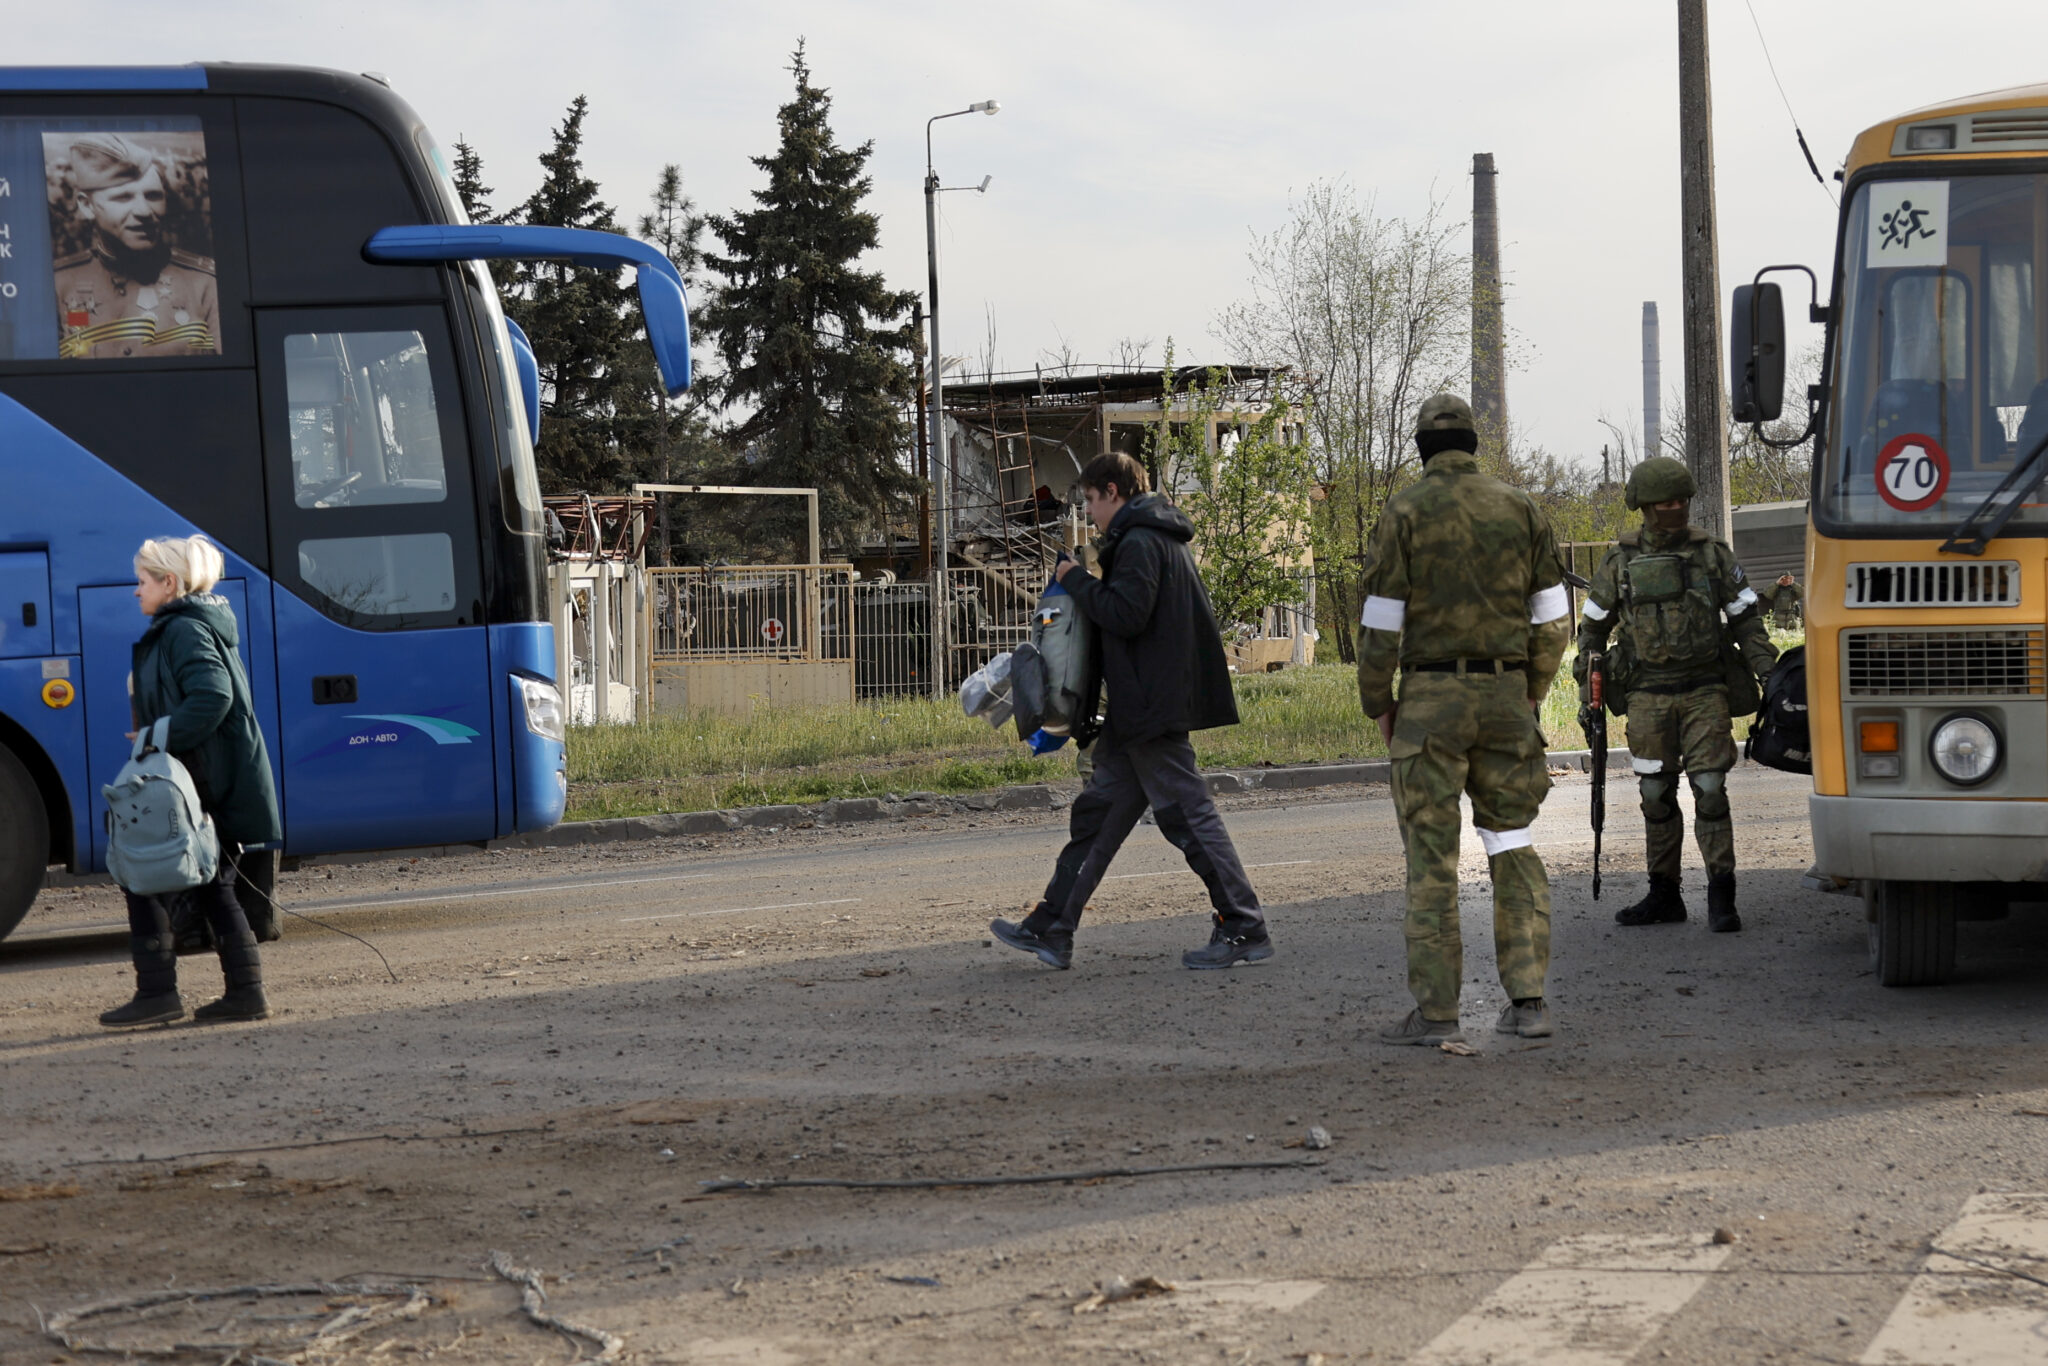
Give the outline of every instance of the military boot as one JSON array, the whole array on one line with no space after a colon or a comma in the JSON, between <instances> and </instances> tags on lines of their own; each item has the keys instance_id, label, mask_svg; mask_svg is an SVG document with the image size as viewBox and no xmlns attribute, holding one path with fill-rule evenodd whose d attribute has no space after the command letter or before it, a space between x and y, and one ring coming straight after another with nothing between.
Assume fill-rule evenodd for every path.
<instances>
[{"instance_id":1,"label":"military boot","mask_svg":"<svg viewBox=\"0 0 2048 1366\"><path fill-rule=\"evenodd\" d=\"M205 1023L266 1019L268 1012L255 934L246 930L222 939L218 950L227 989L223 998L194 1010L194 1022Z\"/></svg>"},{"instance_id":2,"label":"military boot","mask_svg":"<svg viewBox=\"0 0 2048 1366\"><path fill-rule=\"evenodd\" d=\"M1622 926L1640 926L1664 923L1678 923L1686 920L1687 912L1677 879L1651 874L1649 880L1649 891L1642 900L1617 912L1614 919Z\"/></svg>"},{"instance_id":3,"label":"military boot","mask_svg":"<svg viewBox=\"0 0 2048 1366\"><path fill-rule=\"evenodd\" d=\"M1723 933L1739 932L1742 926L1735 902L1735 875L1731 872L1712 876L1709 880L1709 927L1712 932Z\"/></svg>"},{"instance_id":4,"label":"military boot","mask_svg":"<svg viewBox=\"0 0 2048 1366\"><path fill-rule=\"evenodd\" d=\"M176 959L164 937L131 935L131 953L136 970L137 986L135 996L126 1004L102 1013L98 1018L101 1025L112 1028L123 1028L171 1022L184 1017L185 1009L176 984Z\"/></svg>"}]
</instances>

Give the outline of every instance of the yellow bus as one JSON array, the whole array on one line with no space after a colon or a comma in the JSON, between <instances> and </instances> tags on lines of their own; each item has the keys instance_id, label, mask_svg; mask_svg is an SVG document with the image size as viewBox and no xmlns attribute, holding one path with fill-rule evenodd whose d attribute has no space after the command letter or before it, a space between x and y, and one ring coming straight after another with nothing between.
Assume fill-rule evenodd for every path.
<instances>
[{"instance_id":1,"label":"yellow bus","mask_svg":"<svg viewBox=\"0 0 2048 1366\"><path fill-rule=\"evenodd\" d=\"M1953 971L1956 920L2002 916L2012 900L2048 900L2048 673L2048 503L2039 492L2048 455L2048 84L1959 99L1882 122L1858 136L1846 164L1830 303L1811 310L1827 326L1822 381L1809 392L1814 445L1807 558L1807 679L1814 789L1810 805L1816 863L1809 881L1863 895L1875 974L1888 987L1942 982ZM1736 420L1758 422L1778 416L1785 358L1782 301L1768 269L1737 292L1731 322Z\"/></svg>"}]
</instances>

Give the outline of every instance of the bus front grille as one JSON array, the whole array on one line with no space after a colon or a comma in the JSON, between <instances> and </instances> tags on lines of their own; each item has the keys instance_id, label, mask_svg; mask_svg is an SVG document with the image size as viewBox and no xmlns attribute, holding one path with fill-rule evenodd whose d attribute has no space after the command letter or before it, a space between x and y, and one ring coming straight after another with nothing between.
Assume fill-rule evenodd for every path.
<instances>
[{"instance_id":1,"label":"bus front grille","mask_svg":"<svg viewBox=\"0 0 2048 1366\"><path fill-rule=\"evenodd\" d=\"M1852 563L1848 568L1845 605L1851 608L1886 607L2018 606L2021 598L2020 565L2015 561L1964 562L1901 562Z\"/></svg>"},{"instance_id":2,"label":"bus front grille","mask_svg":"<svg viewBox=\"0 0 2048 1366\"><path fill-rule=\"evenodd\" d=\"M1844 633L1847 695L1854 697L1980 697L2042 695L2044 684L2044 636L2039 629L1955 631L1861 631Z\"/></svg>"}]
</instances>

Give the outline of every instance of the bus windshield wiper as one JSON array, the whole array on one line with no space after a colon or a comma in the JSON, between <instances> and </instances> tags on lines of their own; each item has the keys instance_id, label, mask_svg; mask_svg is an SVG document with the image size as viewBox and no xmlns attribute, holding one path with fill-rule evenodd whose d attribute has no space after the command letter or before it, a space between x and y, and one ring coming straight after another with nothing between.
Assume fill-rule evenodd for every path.
<instances>
[{"instance_id":1,"label":"bus windshield wiper","mask_svg":"<svg viewBox=\"0 0 2048 1366\"><path fill-rule=\"evenodd\" d=\"M2048 431L2042 435L2004 478L1956 528L1939 548L1940 552L1983 556L1991 539L1995 539L2048 473L2048 463L2043 460L2044 452L2048 452Z\"/></svg>"}]
</instances>

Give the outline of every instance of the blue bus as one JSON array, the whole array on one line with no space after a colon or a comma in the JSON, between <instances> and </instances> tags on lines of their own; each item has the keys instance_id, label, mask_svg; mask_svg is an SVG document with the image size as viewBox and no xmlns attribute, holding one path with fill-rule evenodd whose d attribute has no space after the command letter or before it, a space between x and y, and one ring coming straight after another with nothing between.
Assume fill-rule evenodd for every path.
<instances>
[{"instance_id":1,"label":"blue bus","mask_svg":"<svg viewBox=\"0 0 2048 1366\"><path fill-rule=\"evenodd\" d=\"M83 873L105 869L104 785L127 756L130 650L145 624L132 597L132 554L145 537L205 533L222 548L244 656L281 797L285 856L484 841L557 823L565 805L564 707L546 601L546 531L533 458L542 398L531 346L504 314L485 261L528 258L636 273L648 342L671 395L689 384L689 329L682 283L671 262L643 242L589 231L468 224L444 157L416 113L379 79L317 69L221 64L152 68L0 68L0 937L17 927L54 864Z\"/></svg>"}]
</instances>

